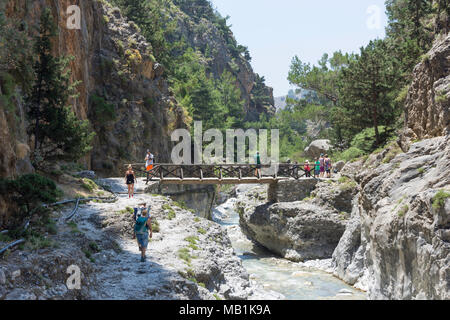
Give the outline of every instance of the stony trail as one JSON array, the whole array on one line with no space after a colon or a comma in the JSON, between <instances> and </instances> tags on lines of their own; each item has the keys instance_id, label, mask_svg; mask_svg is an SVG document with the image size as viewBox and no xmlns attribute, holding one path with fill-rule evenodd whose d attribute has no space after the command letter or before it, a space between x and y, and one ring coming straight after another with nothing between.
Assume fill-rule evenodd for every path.
<instances>
[{"instance_id":1,"label":"stony trail","mask_svg":"<svg viewBox=\"0 0 450 320\"><path fill-rule=\"evenodd\" d=\"M192 212L180 208L164 197L145 194L145 185L140 180L135 188L137 193L132 199L128 198L126 187L121 178L100 180L100 184L107 185L113 192L118 193L118 200L113 203L102 203L92 202L81 205L76 216L72 219L89 243L95 242L102 248L108 248L92 255L95 262L97 285L91 292L92 299L258 299L266 298L275 299L282 297L274 292L270 293L263 290L250 280L238 257L234 253L227 235L216 223L196 217ZM159 222L160 232L154 232L149 245L146 262L140 262L140 254L136 241L132 237L133 217L126 209L135 207L144 202L151 207L151 215ZM180 250L187 251L187 259L180 258ZM169 220L168 213L172 209L175 213L175 218ZM195 238L192 246L185 238Z\"/></svg>"}]
</instances>

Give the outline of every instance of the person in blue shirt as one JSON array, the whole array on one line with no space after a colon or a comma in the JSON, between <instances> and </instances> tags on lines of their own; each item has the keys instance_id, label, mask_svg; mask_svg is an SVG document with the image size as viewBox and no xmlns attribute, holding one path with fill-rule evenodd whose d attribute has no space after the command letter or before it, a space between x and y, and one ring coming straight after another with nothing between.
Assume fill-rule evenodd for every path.
<instances>
[{"instance_id":1,"label":"person in blue shirt","mask_svg":"<svg viewBox=\"0 0 450 320\"><path fill-rule=\"evenodd\" d=\"M146 251L148 246L149 238L152 238L152 231L151 218L149 213L147 210L143 210L141 216L137 218L134 230L134 238L137 238L138 245L141 252L141 262L145 262L146 258Z\"/></svg>"}]
</instances>

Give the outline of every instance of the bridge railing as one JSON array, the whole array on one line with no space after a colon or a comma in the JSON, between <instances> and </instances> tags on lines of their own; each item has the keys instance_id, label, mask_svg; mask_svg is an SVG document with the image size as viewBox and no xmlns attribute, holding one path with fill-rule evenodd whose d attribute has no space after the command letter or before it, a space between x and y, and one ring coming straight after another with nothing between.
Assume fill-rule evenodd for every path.
<instances>
[{"instance_id":1,"label":"bridge railing","mask_svg":"<svg viewBox=\"0 0 450 320\"><path fill-rule=\"evenodd\" d=\"M147 182L153 180L161 180L173 178L182 180L186 178L197 178L200 180L207 178L215 178L219 180L226 178L235 178L240 179L248 177L255 177L260 178L264 177L283 178L290 178L299 179L307 175L308 172L304 169L304 164L288 164L260 165L261 170L255 170L259 167L255 164L217 164L211 165L207 164L197 165L192 165L158 164L154 164L151 170L145 170L145 164L141 163L132 164L135 171L139 175L147 178ZM270 168L276 168L270 171ZM270 174L264 173L269 171Z\"/></svg>"}]
</instances>

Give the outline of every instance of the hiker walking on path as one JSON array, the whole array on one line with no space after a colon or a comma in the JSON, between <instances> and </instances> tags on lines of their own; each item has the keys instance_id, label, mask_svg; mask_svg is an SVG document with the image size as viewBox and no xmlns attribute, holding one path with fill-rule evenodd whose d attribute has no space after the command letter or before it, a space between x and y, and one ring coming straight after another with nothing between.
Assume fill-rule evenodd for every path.
<instances>
[{"instance_id":1,"label":"hiker walking on path","mask_svg":"<svg viewBox=\"0 0 450 320\"><path fill-rule=\"evenodd\" d=\"M134 233L134 238L137 238L138 245L141 252L141 262L145 262L146 258L146 251L148 246L149 238L152 238L152 231L151 218L149 213L146 209L142 211L142 216L138 217L135 224ZM150 234L148 233L150 229Z\"/></svg>"},{"instance_id":2,"label":"hiker walking on path","mask_svg":"<svg viewBox=\"0 0 450 320\"><path fill-rule=\"evenodd\" d=\"M324 159L326 175L327 175L327 178L331 178L331 173L332 165L331 160L328 156L328 154L326 154Z\"/></svg>"},{"instance_id":3,"label":"hiker walking on path","mask_svg":"<svg viewBox=\"0 0 450 320\"><path fill-rule=\"evenodd\" d=\"M325 155L321 154L319 159L320 165L320 178L323 178L325 173L325 161L324 156Z\"/></svg>"},{"instance_id":4,"label":"hiker walking on path","mask_svg":"<svg viewBox=\"0 0 450 320\"><path fill-rule=\"evenodd\" d=\"M254 157L255 159L256 167L255 172L255 176L259 178L261 177L261 161L259 152L257 152Z\"/></svg>"},{"instance_id":5,"label":"hiker walking on path","mask_svg":"<svg viewBox=\"0 0 450 320\"><path fill-rule=\"evenodd\" d=\"M134 196L134 187L135 181L137 184L137 179L134 172L132 168L132 167L131 163L128 167L128 169L125 176L125 183L126 183L128 188L128 192L129 198L135 197Z\"/></svg>"}]
</instances>

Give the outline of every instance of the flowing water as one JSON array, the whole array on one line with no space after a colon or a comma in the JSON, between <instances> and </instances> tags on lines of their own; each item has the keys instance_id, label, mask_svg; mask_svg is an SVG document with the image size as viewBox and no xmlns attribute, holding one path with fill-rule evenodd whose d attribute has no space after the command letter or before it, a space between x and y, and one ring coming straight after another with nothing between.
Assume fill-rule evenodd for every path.
<instances>
[{"instance_id":1,"label":"flowing water","mask_svg":"<svg viewBox=\"0 0 450 320\"><path fill-rule=\"evenodd\" d=\"M323 299L344 300L357 300L366 299L366 294L346 284L330 274L320 270L302 266L296 263L277 257L260 247L252 243L241 231L239 225L239 214L233 209L236 199L232 198L223 204L217 207L213 211L213 220L226 229L231 240L236 254L242 259L242 263L250 275L251 279L255 280L268 290L272 290L282 294L286 299L293 300L319 300Z\"/></svg>"}]
</instances>

